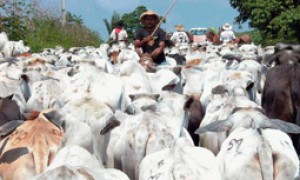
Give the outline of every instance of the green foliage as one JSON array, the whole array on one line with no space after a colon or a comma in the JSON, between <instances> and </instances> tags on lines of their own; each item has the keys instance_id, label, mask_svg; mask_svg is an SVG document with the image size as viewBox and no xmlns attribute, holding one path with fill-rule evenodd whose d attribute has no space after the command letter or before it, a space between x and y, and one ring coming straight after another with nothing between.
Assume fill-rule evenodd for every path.
<instances>
[{"instance_id":1,"label":"green foliage","mask_svg":"<svg viewBox=\"0 0 300 180\"><path fill-rule=\"evenodd\" d=\"M72 24L82 25L83 24L83 20L82 20L81 16L77 16L73 14L72 14L69 12L67 12L66 15L66 19L67 23Z\"/></svg>"},{"instance_id":2,"label":"green foliage","mask_svg":"<svg viewBox=\"0 0 300 180\"><path fill-rule=\"evenodd\" d=\"M139 18L142 13L147 11L147 8L144 6L138 6L134 11L130 13L126 13L122 16L122 20L124 21L126 32L127 30L129 42L130 40L131 42L134 38L134 35L137 29L141 28L142 26L139 21Z\"/></svg>"},{"instance_id":3,"label":"green foliage","mask_svg":"<svg viewBox=\"0 0 300 180\"><path fill-rule=\"evenodd\" d=\"M142 25L139 20L139 18L142 13L147 11L147 8L144 6L139 6L132 12L123 14L122 16L115 12L114 13L110 22L109 23L107 19L104 19L104 23L105 25L109 36L112 31L116 26L116 25L119 20L123 20L124 24L124 29L127 31L128 35L128 41L131 42L133 41L134 37L136 31L142 27ZM167 22L164 19L163 23ZM161 16L160 18L162 18Z\"/></svg>"},{"instance_id":4,"label":"green foliage","mask_svg":"<svg viewBox=\"0 0 300 180\"><path fill-rule=\"evenodd\" d=\"M141 14L147 10L145 6L139 6L132 12L123 14L122 16L116 12L114 12L110 21L110 22L106 19L103 20L104 23L107 30L108 36L110 36L110 34L115 27L116 27L117 23L119 20L123 20L124 22L124 28L127 32L128 34L128 38L129 42L133 40L134 38L134 34L136 30L142 27L142 26L139 21L139 18Z\"/></svg>"},{"instance_id":5,"label":"green foliage","mask_svg":"<svg viewBox=\"0 0 300 180\"><path fill-rule=\"evenodd\" d=\"M120 22L121 18L120 14L118 14L118 13L114 11L111 19L110 22L106 19L103 20L104 23L107 30L108 36L109 38L111 31L112 33L112 31L116 26L119 20Z\"/></svg>"},{"instance_id":6,"label":"green foliage","mask_svg":"<svg viewBox=\"0 0 300 180\"><path fill-rule=\"evenodd\" d=\"M20 0L9 1L7 0L5 1L0 1L0 31L2 31L6 32L10 40L19 40L24 38L26 33L27 29L26 23L27 19L26 17L30 14L31 10L31 6Z\"/></svg>"},{"instance_id":7,"label":"green foliage","mask_svg":"<svg viewBox=\"0 0 300 180\"><path fill-rule=\"evenodd\" d=\"M31 48L33 52L39 52L46 47L53 48L58 45L59 45L65 48L75 47L94 46L99 46L103 42L97 33L92 31L88 29L84 26L80 24L67 23L63 28L58 19L44 18L46 19L32 19L32 26L31 31L28 31L27 35L25 40Z\"/></svg>"},{"instance_id":8,"label":"green foliage","mask_svg":"<svg viewBox=\"0 0 300 180\"><path fill-rule=\"evenodd\" d=\"M300 43L300 37L299 33L300 27L300 1L294 0L229 0L232 7L238 10L239 14L235 19L236 22L240 24L249 21L249 25L257 30L254 35L261 44L266 45L271 45L277 42L294 43Z\"/></svg>"},{"instance_id":9,"label":"green foliage","mask_svg":"<svg viewBox=\"0 0 300 180\"><path fill-rule=\"evenodd\" d=\"M58 18L45 13L40 9L25 1L17 0L4 0L0 2L0 31L7 32L9 40L24 40L27 46L29 46L33 52L40 52L44 48L53 48L58 45L60 45L65 48L75 47L94 46L99 46L103 41L97 32L92 31L85 26L81 17L67 12L66 17L67 22L65 26L62 27Z\"/></svg>"}]
</instances>

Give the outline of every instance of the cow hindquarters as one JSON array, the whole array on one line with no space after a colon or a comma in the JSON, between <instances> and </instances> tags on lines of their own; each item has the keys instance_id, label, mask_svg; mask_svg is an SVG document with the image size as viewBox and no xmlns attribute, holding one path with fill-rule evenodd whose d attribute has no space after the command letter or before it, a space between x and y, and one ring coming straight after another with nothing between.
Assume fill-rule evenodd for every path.
<instances>
[{"instance_id":1,"label":"cow hindquarters","mask_svg":"<svg viewBox=\"0 0 300 180\"><path fill-rule=\"evenodd\" d=\"M299 127L300 125L300 90L299 92L300 86L300 67L296 65L294 71L292 78L291 93L291 95L293 103L293 114L295 121L294 121ZM293 135L292 139L293 141L294 146L298 155L300 154L300 136L298 135Z\"/></svg>"},{"instance_id":2,"label":"cow hindquarters","mask_svg":"<svg viewBox=\"0 0 300 180\"><path fill-rule=\"evenodd\" d=\"M274 180L279 180L294 179L295 175L298 175L292 172L298 172L298 171L291 160L285 154L281 153L279 154L273 154L274 173Z\"/></svg>"}]
</instances>

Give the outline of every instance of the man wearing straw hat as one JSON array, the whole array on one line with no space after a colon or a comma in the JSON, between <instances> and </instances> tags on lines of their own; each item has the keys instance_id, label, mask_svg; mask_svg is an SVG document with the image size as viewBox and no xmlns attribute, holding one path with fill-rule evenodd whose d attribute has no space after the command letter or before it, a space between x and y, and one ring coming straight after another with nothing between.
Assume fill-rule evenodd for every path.
<instances>
[{"instance_id":1,"label":"man wearing straw hat","mask_svg":"<svg viewBox=\"0 0 300 180\"><path fill-rule=\"evenodd\" d=\"M175 46L187 45L189 42L189 38L186 32L184 32L184 26L180 24L176 25L175 27L177 31L178 32L174 32L170 39L175 43Z\"/></svg>"},{"instance_id":2,"label":"man wearing straw hat","mask_svg":"<svg viewBox=\"0 0 300 180\"><path fill-rule=\"evenodd\" d=\"M139 19L143 26L142 28L137 31L134 39L134 43L136 51L142 60L140 61L142 65L147 61L149 61L155 63L150 65L157 65L162 64L166 60L164 52L165 45L166 35L165 31L158 27L160 19L157 13L153 12L155 11L148 10L140 15L140 19Z\"/></svg>"},{"instance_id":3,"label":"man wearing straw hat","mask_svg":"<svg viewBox=\"0 0 300 180\"><path fill-rule=\"evenodd\" d=\"M234 32L231 30L233 29L231 25L229 23L225 23L222 27L222 31L223 30L220 35L220 41L224 43L222 44L227 44L229 42L233 42L236 38Z\"/></svg>"}]
</instances>

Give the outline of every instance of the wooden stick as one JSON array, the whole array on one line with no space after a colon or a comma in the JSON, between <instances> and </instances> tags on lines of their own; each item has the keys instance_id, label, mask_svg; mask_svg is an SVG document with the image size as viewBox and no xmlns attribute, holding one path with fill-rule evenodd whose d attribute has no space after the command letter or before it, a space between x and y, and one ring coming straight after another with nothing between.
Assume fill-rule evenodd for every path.
<instances>
[{"instance_id":1,"label":"wooden stick","mask_svg":"<svg viewBox=\"0 0 300 180\"><path fill-rule=\"evenodd\" d=\"M168 9L167 11L163 17L158 24L152 33L151 36L153 36L158 29L160 25L161 25L163 21L166 17L170 11L171 9L174 5L176 1L177 0L174 0L171 5Z\"/></svg>"}]
</instances>

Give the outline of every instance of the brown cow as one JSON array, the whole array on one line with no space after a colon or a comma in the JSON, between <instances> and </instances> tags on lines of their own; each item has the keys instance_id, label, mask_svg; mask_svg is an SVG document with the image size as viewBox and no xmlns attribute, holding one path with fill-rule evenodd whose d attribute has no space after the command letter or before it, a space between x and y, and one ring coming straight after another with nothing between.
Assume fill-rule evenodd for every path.
<instances>
[{"instance_id":1,"label":"brown cow","mask_svg":"<svg viewBox=\"0 0 300 180\"><path fill-rule=\"evenodd\" d=\"M7 179L12 180L27 179L35 175L43 172L46 168L52 161L64 134L62 129L59 124L55 121L57 118L54 111L51 111L47 113L33 113L30 119L22 122L18 121L12 121L5 125L0 127L0 133L3 138L0 143L0 154L0 176L5 180Z\"/></svg>"},{"instance_id":2,"label":"brown cow","mask_svg":"<svg viewBox=\"0 0 300 180\"><path fill-rule=\"evenodd\" d=\"M248 34L242 34L244 35L237 36L234 42L240 46L240 45L244 44L248 44L252 42L252 37Z\"/></svg>"},{"instance_id":3,"label":"brown cow","mask_svg":"<svg viewBox=\"0 0 300 180\"><path fill-rule=\"evenodd\" d=\"M229 41L228 44L237 44L239 46L243 44L247 44L252 42L252 37L248 34L242 34L244 35L237 36L235 40L233 41ZM223 43L220 40L220 32L218 33L214 33L213 31L209 31L206 33L206 37L208 42L212 42L212 44L217 45L219 45Z\"/></svg>"},{"instance_id":4,"label":"brown cow","mask_svg":"<svg viewBox=\"0 0 300 180\"><path fill-rule=\"evenodd\" d=\"M215 33L212 31L207 31L206 36L207 41L210 42L215 45L219 45L223 43L220 41L220 33Z\"/></svg>"},{"instance_id":5,"label":"brown cow","mask_svg":"<svg viewBox=\"0 0 300 180\"><path fill-rule=\"evenodd\" d=\"M293 123L300 125L300 66L298 63L294 63L290 64L286 63L272 68L267 72L266 80L262 95L262 106L265 110L266 114L269 118L278 119ZM298 135L293 135L292 137L294 145L298 154L299 154L300 150L298 143Z\"/></svg>"},{"instance_id":6,"label":"brown cow","mask_svg":"<svg viewBox=\"0 0 300 180\"><path fill-rule=\"evenodd\" d=\"M275 65L279 65L287 63L289 63L291 64L295 62L296 63L300 63L300 45L294 45L281 43L277 43L274 47L274 54L273 54L269 56L265 60L266 65L270 67L270 66Z\"/></svg>"},{"instance_id":7,"label":"brown cow","mask_svg":"<svg viewBox=\"0 0 300 180\"><path fill-rule=\"evenodd\" d=\"M13 94L4 98L0 97L0 126L1 126L8 122L12 120L19 120L23 119L22 115L21 114L20 109L16 101L11 98L13 98Z\"/></svg>"},{"instance_id":8,"label":"brown cow","mask_svg":"<svg viewBox=\"0 0 300 180\"><path fill-rule=\"evenodd\" d=\"M199 135L194 133L198 128L204 116L204 112L203 112L200 100L200 95L195 95L197 94L193 95L185 102L184 108L189 114L189 118L188 122L187 129L193 140L195 146L198 146L199 144Z\"/></svg>"}]
</instances>

